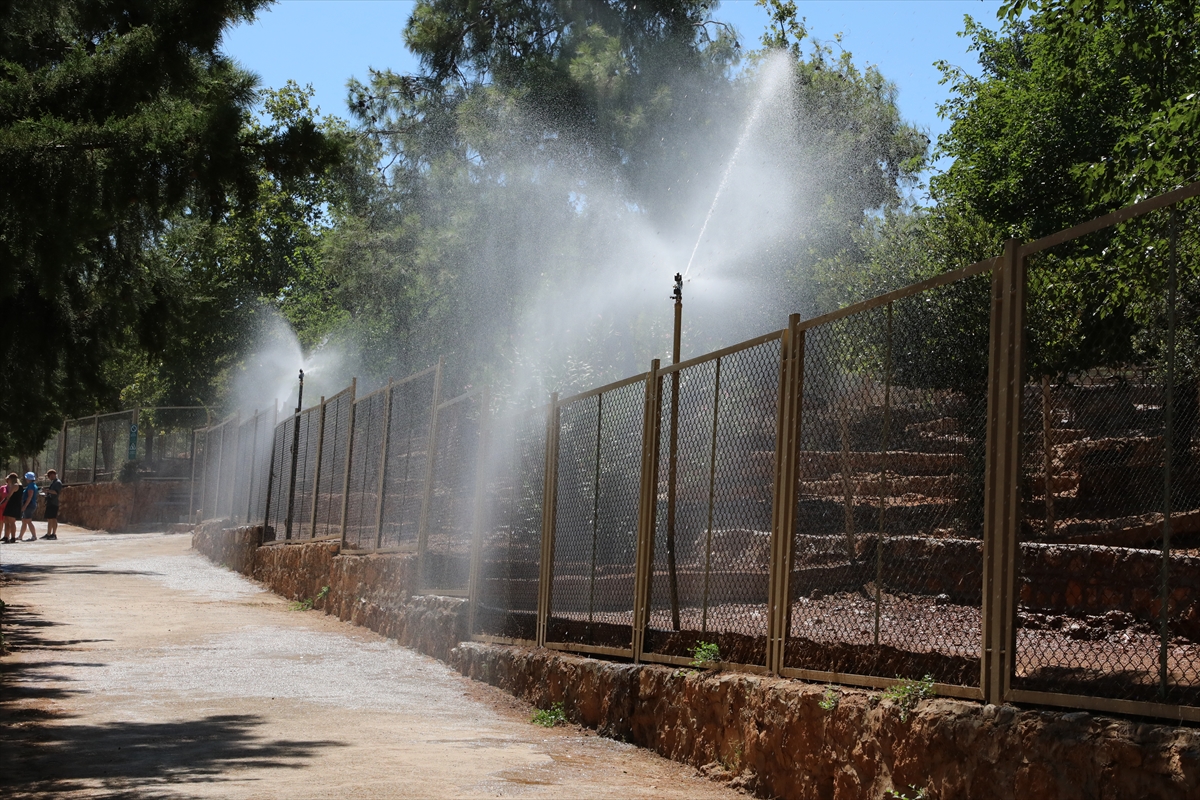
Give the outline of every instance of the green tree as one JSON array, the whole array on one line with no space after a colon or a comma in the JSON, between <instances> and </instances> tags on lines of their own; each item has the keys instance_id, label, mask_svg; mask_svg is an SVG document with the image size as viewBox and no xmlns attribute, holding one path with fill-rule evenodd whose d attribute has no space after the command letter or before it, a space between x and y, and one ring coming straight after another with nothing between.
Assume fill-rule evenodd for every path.
<instances>
[{"instance_id":1,"label":"green tree","mask_svg":"<svg viewBox=\"0 0 1200 800\"><path fill-rule=\"evenodd\" d=\"M0 452L35 452L63 415L85 413L115 400L105 366L134 340L149 353L164 349L180 285L174 263L147 253L177 215L213 220L236 209L248 214L259 195L260 175L303 176L315 165L337 159L337 148L305 118L276 131L248 125L255 79L220 53L220 36L231 25L250 18L265 5L264 0L137 0L97 2L78 0L15 0L0 7L0 258L5 267L0 289L0 367L6 379L0 395Z\"/></svg>"}]
</instances>

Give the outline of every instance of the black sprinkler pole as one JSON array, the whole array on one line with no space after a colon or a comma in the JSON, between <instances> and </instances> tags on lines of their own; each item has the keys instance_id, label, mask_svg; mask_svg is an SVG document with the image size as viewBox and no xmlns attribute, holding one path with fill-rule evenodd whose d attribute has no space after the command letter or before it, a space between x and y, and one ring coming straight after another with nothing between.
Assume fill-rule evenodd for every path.
<instances>
[{"instance_id":1,"label":"black sprinkler pole","mask_svg":"<svg viewBox=\"0 0 1200 800\"><path fill-rule=\"evenodd\" d=\"M678 370L671 372L671 396L668 473L668 495L666 547L667 551L669 586L673 631L679 631L681 627L678 582L676 559L676 509L677 463L679 390L680 382ZM682 306L682 293L683 279L681 274L677 273L671 298L674 302L674 329L672 359L672 365L680 362Z\"/></svg>"}]
</instances>

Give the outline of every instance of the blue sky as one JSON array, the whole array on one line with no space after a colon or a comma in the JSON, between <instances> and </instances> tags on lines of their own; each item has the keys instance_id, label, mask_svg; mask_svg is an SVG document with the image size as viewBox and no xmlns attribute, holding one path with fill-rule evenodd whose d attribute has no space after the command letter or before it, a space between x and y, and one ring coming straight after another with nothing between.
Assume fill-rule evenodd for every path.
<instances>
[{"instance_id":1,"label":"blue sky","mask_svg":"<svg viewBox=\"0 0 1200 800\"><path fill-rule=\"evenodd\" d=\"M366 80L368 67L412 73L418 64L404 46L401 31L415 3L410 0L282 0L251 24L240 26L227 33L223 50L259 75L265 87L280 87L289 79L314 86L316 101L324 113L347 116L345 82L352 76ZM967 13L988 26L994 26L999 0L801 0L797 3L812 36L828 42L841 32L843 45L860 65L875 64L899 87L899 107L905 119L924 128L934 140L946 127L935 110L947 95L933 62L940 59L969 68L976 64L965 39L957 36ZM756 49L767 22L767 13L752 0L724 0L713 18L733 24L745 49Z\"/></svg>"}]
</instances>

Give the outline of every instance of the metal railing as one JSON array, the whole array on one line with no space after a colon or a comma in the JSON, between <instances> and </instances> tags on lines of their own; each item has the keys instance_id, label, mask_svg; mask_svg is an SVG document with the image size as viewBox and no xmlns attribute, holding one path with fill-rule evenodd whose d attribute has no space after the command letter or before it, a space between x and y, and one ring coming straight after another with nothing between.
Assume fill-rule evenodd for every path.
<instances>
[{"instance_id":1,"label":"metal railing","mask_svg":"<svg viewBox=\"0 0 1200 800\"><path fill-rule=\"evenodd\" d=\"M72 485L108 482L122 480L191 479L194 443L193 430L209 421L208 412L202 407L142 407L64 421L60 431L46 442L41 452L29 459L13 461L12 471L32 470L40 476L53 467L65 484Z\"/></svg>"},{"instance_id":2,"label":"metal railing","mask_svg":"<svg viewBox=\"0 0 1200 800\"><path fill-rule=\"evenodd\" d=\"M472 637L650 662L687 665L702 642L717 646L720 660L732 668L871 688L930 676L940 693L996 703L1018 701L1200 721L1200 362L1200 240L1195 209L1180 203L1200 194L1197 184L1031 244L1009 241L1002 255L868 300L713 353L628 378L533 410L502 409L484 388L443 399L441 364L356 399L356 387L275 424L272 435L235 449L240 464L256 454L243 480L264 498L246 512L275 542L340 537L346 552L414 552L421 592L467 595ZM230 420L195 433L202 517L221 516L220 491L210 501L203 484L227 480L226 442L236 423Z\"/></svg>"}]
</instances>

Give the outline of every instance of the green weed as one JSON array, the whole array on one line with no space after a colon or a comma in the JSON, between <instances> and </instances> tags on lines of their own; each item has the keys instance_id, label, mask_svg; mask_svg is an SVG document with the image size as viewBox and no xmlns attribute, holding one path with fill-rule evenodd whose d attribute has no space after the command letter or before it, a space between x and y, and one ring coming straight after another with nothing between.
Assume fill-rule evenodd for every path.
<instances>
[{"instance_id":1,"label":"green weed","mask_svg":"<svg viewBox=\"0 0 1200 800\"><path fill-rule=\"evenodd\" d=\"M831 711L837 708L840 699L840 695L834 686L827 686L824 691L822 698L818 702L819 707L826 711Z\"/></svg>"},{"instance_id":2,"label":"green weed","mask_svg":"<svg viewBox=\"0 0 1200 800\"><path fill-rule=\"evenodd\" d=\"M322 600L327 596L330 590L330 586L323 586L314 598L307 598L302 600L294 601L290 604L290 610L297 611L305 611L313 609L315 602Z\"/></svg>"},{"instance_id":3,"label":"green weed","mask_svg":"<svg viewBox=\"0 0 1200 800\"><path fill-rule=\"evenodd\" d=\"M935 696L934 681L930 675L926 675L922 680L901 679L899 683L889 688L883 693L883 697L894 702L899 706L901 721L906 722L910 713L921 700Z\"/></svg>"},{"instance_id":4,"label":"green weed","mask_svg":"<svg viewBox=\"0 0 1200 800\"><path fill-rule=\"evenodd\" d=\"M539 709L532 715L531 723L550 728L567 722L562 702L553 703L550 709Z\"/></svg>"},{"instance_id":5,"label":"green weed","mask_svg":"<svg viewBox=\"0 0 1200 800\"><path fill-rule=\"evenodd\" d=\"M914 784L907 787L915 793L910 795L895 789L890 789L886 790L887 797L893 800L930 800L930 796L924 788L918 789Z\"/></svg>"},{"instance_id":6,"label":"green weed","mask_svg":"<svg viewBox=\"0 0 1200 800\"><path fill-rule=\"evenodd\" d=\"M720 661L720 653L718 644L714 643L701 641L696 646L691 649L692 661L690 665L696 668L705 668L713 666Z\"/></svg>"}]
</instances>

